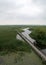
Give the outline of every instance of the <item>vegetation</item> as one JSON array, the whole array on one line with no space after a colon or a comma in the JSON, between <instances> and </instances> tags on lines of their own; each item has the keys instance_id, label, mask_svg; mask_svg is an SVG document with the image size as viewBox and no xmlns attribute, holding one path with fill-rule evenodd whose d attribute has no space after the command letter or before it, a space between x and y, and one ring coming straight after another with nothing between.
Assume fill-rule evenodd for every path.
<instances>
[{"instance_id":1,"label":"vegetation","mask_svg":"<svg viewBox=\"0 0 46 65\"><path fill-rule=\"evenodd\" d=\"M42 64L42 62L40 58L33 52L33 51L32 49L31 53L29 53L21 52L21 51L16 53L14 52L11 53L4 56L1 56L0 58L1 62L0 60L0 65L44 65L46 64Z\"/></svg>"},{"instance_id":2,"label":"vegetation","mask_svg":"<svg viewBox=\"0 0 46 65\"><path fill-rule=\"evenodd\" d=\"M26 42L22 41L16 39L16 35L17 35L16 29L20 31L21 33L22 30L20 29L28 26L23 26L25 27L21 26L0 26L0 55L1 53L0 58L0 65L43 65L41 59L32 51L34 50L31 50L30 44L29 46ZM27 52L31 52L32 53L27 53ZM33 28L32 30L34 30ZM7 55L5 55L6 53ZM29 27L30 27L30 26L29 25ZM11 53L9 53L9 52L10 52ZM1 57L1 55L2 55L2 56ZM3 56L4 55L6 56ZM7 54L7 53L8 53L8 54Z\"/></svg>"},{"instance_id":3,"label":"vegetation","mask_svg":"<svg viewBox=\"0 0 46 65\"><path fill-rule=\"evenodd\" d=\"M29 45L24 42L21 41L16 39L17 31L16 33L17 26L0 26L0 52L1 50L0 54L4 53L2 54L4 54L9 52L10 50L10 52L13 51L11 52L16 51L23 51L27 52L31 51L31 49ZM2 51L3 51L3 52L2 53ZM5 53L4 52L5 50Z\"/></svg>"},{"instance_id":4,"label":"vegetation","mask_svg":"<svg viewBox=\"0 0 46 65\"><path fill-rule=\"evenodd\" d=\"M40 26L42 27L36 27L32 28L32 34L31 32L30 36L35 39L38 44L37 45L42 48L46 48L46 27L42 26L44 27Z\"/></svg>"}]
</instances>

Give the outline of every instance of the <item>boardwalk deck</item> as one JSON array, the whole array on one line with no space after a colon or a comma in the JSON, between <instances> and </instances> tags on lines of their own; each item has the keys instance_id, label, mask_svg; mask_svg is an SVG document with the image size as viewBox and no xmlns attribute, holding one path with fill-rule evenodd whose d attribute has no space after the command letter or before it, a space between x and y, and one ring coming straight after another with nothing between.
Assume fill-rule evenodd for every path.
<instances>
[{"instance_id":1,"label":"boardwalk deck","mask_svg":"<svg viewBox=\"0 0 46 65\"><path fill-rule=\"evenodd\" d=\"M39 58L40 56L41 58L46 64L46 56L38 49L33 45L31 41L22 34L17 31L18 34L29 44L30 44L30 45L34 51L38 54Z\"/></svg>"}]
</instances>

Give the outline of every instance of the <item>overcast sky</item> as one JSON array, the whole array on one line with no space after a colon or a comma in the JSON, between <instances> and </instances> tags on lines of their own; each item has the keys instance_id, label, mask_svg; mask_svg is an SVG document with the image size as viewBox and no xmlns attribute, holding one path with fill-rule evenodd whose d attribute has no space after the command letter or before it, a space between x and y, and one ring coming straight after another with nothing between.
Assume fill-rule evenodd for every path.
<instances>
[{"instance_id":1,"label":"overcast sky","mask_svg":"<svg viewBox=\"0 0 46 65\"><path fill-rule=\"evenodd\" d=\"M6 25L15 24L13 25L18 24L31 24L29 25L36 24L40 25L38 24L42 25L46 25L46 0L0 0L0 25Z\"/></svg>"}]
</instances>

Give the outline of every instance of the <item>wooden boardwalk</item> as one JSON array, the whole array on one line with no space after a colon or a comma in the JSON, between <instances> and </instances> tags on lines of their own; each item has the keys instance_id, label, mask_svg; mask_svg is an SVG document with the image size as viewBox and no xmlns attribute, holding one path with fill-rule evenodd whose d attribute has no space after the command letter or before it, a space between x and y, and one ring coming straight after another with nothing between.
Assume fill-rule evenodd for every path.
<instances>
[{"instance_id":1,"label":"wooden boardwalk","mask_svg":"<svg viewBox=\"0 0 46 65\"><path fill-rule=\"evenodd\" d=\"M21 37L23 39L29 44L30 44L30 45L32 48L42 60L46 63L46 56L38 49L32 44L32 42L21 33L17 31L17 32Z\"/></svg>"}]
</instances>

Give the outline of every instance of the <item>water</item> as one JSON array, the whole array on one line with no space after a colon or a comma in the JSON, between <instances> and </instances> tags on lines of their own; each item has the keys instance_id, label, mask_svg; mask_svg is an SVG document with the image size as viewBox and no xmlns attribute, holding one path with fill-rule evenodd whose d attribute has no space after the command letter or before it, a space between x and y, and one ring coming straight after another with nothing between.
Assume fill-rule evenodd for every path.
<instances>
[{"instance_id":1,"label":"water","mask_svg":"<svg viewBox=\"0 0 46 65\"><path fill-rule=\"evenodd\" d=\"M33 32L28 29L30 28L25 28L21 30L25 31L21 33L23 34L23 35L29 39L29 40L33 43L37 41L33 39L28 35ZM25 41L17 34L16 38L20 40ZM46 55L46 49L42 49L41 51Z\"/></svg>"},{"instance_id":2,"label":"water","mask_svg":"<svg viewBox=\"0 0 46 65\"><path fill-rule=\"evenodd\" d=\"M42 49L41 51L46 55L46 49Z\"/></svg>"},{"instance_id":3,"label":"water","mask_svg":"<svg viewBox=\"0 0 46 65\"><path fill-rule=\"evenodd\" d=\"M19 40L23 40L22 41L24 40L17 34L16 38Z\"/></svg>"},{"instance_id":4,"label":"water","mask_svg":"<svg viewBox=\"0 0 46 65\"><path fill-rule=\"evenodd\" d=\"M31 40L32 44L33 43L36 41L29 36L29 35L32 31L29 30L29 28L25 28L21 30L25 31L21 33L23 34L23 35L30 40ZM23 41L23 39L17 34L16 38Z\"/></svg>"}]
</instances>

